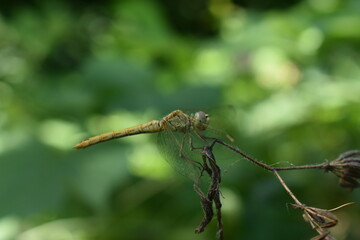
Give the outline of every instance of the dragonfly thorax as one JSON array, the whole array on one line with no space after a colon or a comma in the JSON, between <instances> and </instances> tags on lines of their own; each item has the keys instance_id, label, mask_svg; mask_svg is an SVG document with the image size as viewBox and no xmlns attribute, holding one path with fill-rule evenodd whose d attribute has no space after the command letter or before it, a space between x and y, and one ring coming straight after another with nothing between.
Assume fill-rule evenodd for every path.
<instances>
[{"instance_id":1,"label":"dragonfly thorax","mask_svg":"<svg viewBox=\"0 0 360 240\"><path fill-rule=\"evenodd\" d=\"M182 133L188 132L191 128L191 120L189 116L180 110L176 110L164 117L160 122L161 129L166 130L178 132L184 132Z\"/></svg>"},{"instance_id":2,"label":"dragonfly thorax","mask_svg":"<svg viewBox=\"0 0 360 240\"><path fill-rule=\"evenodd\" d=\"M194 114L188 115L183 112L180 110L176 110L166 116L161 120L159 124L161 129L163 130L167 130L186 133L192 130L198 130L202 131L207 129L210 120L209 115L201 111L197 112Z\"/></svg>"}]
</instances>

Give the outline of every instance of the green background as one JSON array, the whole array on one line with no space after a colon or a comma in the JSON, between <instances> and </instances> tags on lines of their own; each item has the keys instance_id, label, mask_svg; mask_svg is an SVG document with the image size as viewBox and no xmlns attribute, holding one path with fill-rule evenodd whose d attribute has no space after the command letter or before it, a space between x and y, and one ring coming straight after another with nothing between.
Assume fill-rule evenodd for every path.
<instances>
[{"instance_id":1,"label":"green background","mask_svg":"<svg viewBox=\"0 0 360 240\"><path fill-rule=\"evenodd\" d=\"M230 132L239 148L259 160L274 166L299 165L333 160L344 151L360 148L360 2L355 0L257 1L204 0L194 1L186 0L68 1L0 1L0 240L64 240L163 239L172 240L195 239L216 239L216 221L212 222L204 233L196 236L193 232L203 216L198 197L193 191L191 181L172 170L162 158L156 147L156 136L137 136L105 143L81 151L72 149L73 145L87 137L160 118L174 109L203 109L231 104L236 110L236 114L217 116L232 121ZM292 201L273 175L244 160L233 162L218 158L227 167L221 184L225 239L309 239L317 234L304 222L300 212L286 205ZM284 178L299 199L307 205L327 209L352 201L357 203L336 212L340 222L333 232L337 239L360 240L360 195L357 189L351 193L339 187L335 176L315 170L281 173Z\"/></svg>"}]
</instances>

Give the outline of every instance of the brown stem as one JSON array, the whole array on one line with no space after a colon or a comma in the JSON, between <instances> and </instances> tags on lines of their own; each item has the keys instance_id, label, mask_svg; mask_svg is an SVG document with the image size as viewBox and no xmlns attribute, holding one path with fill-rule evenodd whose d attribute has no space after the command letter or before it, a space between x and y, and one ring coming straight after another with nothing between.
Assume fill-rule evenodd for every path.
<instances>
[{"instance_id":1,"label":"brown stem","mask_svg":"<svg viewBox=\"0 0 360 240\"><path fill-rule=\"evenodd\" d=\"M299 166L285 167L273 168L273 170L280 171L290 170L294 170L311 169L322 169L326 168L327 165L328 167L328 163L320 163L322 164L306 165Z\"/></svg>"},{"instance_id":2,"label":"brown stem","mask_svg":"<svg viewBox=\"0 0 360 240\"><path fill-rule=\"evenodd\" d=\"M302 205L302 204L296 197L288 187L280 176L276 170L273 171L275 175L278 179L284 188L295 202L297 203L295 204Z\"/></svg>"},{"instance_id":3,"label":"brown stem","mask_svg":"<svg viewBox=\"0 0 360 240\"><path fill-rule=\"evenodd\" d=\"M255 164L261 167L266 170L270 171L274 171L274 168L271 167L266 164L263 163L249 156L241 151L237 148L232 146L221 140L216 138L209 138L207 139L212 139L214 141L212 145L213 147L215 143L218 143L226 147L239 154L245 158L249 160Z\"/></svg>"}]
</instances>

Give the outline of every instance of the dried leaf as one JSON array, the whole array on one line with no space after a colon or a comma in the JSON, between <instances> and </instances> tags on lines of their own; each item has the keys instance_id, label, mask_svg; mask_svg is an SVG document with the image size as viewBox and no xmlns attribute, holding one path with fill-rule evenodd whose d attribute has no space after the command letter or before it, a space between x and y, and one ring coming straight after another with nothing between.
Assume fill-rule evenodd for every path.
<instances>
[{"instance_id":1,"label":"dried leaf","mask_svg":"<svg viewBox=\"0 0 360 240\"><path fill-rule=\"evenodd\" d=\"M351 150L353 151L349 151L342 154L335 160L326 165L325 170L325 171L329 171L334 173L335 175L339 177L339 182L340 186L352 190L355 188L359 188L360 186L360 185L357 180L360 180L360 151L358 150Z\"/></svg>"}]
</instances>

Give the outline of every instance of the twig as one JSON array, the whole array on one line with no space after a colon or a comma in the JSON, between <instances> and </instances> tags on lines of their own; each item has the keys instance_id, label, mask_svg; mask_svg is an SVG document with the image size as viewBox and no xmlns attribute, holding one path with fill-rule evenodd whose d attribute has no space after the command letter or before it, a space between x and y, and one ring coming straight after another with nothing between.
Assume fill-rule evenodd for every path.
<instances>
[{"instance_id":1,"label":"twig","mask_svg":"<svg viewBox=\"0 0 360 240\"><path fill-rule=\"evenodd\" d=\"M322 169L327 168L325 167L329 164L327 163L323 163L319 164L307 165L296 166L286 167L272 168L277 171L294 170L312 169Z\"/></svg>"},{"instance_id":2,"label":"twig","mask_svg":"<svg viewBox=\"0 0 360 240\"><path fill-rule=\"evenodd\" d=\"M207 146L203 147L203 151L201 153L203 161L203 166L202 173L205 171L211 178L212 182L206 195L203 193L196 183L194 183L194 188L195 192L199 195L202 208L204 213L204 217L199 226L195 229L195 233L200 233L204 231L206 227L211 221L213 217L213 211L212 206L214 202L216 210L218 231L217 235L220 240L224 240L224 239L221 210L222 204L221 204L219 187L221 180L221 172L219 167L216 163L215 157L212 152L213 144L211 146ZM201 178L202 174L198 177ZM209 168L208 163L210 166Z\"/></svg>"},{"instance_id":3,"label":"twig","mask_svg":"<svg viewBox=\"0 0 360 240\"><path fill-rule=\"evenodd\" d=\"M204 137L211 140L213 140L212 146L216 145L214 144L216 143L220 144L226 147L239 154L245 158L249 160L255 164L269 171L273 171L274 169L266 164L259 161L253 158L239 150L238 148L234 147L227 143L219 139L216 138Z\"/></svg>"},{"instance_id":4,"label":"twig","mask_svg":"<svg viewBox=\"0 0 360 240\"><path fill-rule=\"evenodd\" d=\"M296 204L302 205L302 204L296 197L288 187L280 176L276 170L273 171L275 175L278 179L284 188L295 202L296 202Z\"/></svg>"}]
</instances>

